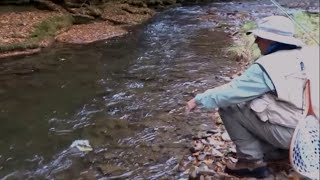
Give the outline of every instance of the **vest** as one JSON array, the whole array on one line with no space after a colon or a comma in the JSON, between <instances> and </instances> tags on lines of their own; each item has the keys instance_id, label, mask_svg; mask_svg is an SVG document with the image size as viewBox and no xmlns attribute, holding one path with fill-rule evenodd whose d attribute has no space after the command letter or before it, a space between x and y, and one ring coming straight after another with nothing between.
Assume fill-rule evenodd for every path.
<instances>
[{"instance_id":1,"label":"vest","mask_svg":"<svg viewBox=\"0 0 320 180\"><path fill-rule=\"evenodd\" d=\"M304 47L301 49L279 51L259 58L255 63L259 65L272 81L275 88L275 94L269 93L251 101L249 106L254 110L261 120L266 121L268 120L272 123L294 128L300 119L303 119L304 106L305 102L304 91L306 79L310 79L311 83L311 89L312 105L317 117L319 117L319 46L314 47Z\"/></svg>"}]
</instances>

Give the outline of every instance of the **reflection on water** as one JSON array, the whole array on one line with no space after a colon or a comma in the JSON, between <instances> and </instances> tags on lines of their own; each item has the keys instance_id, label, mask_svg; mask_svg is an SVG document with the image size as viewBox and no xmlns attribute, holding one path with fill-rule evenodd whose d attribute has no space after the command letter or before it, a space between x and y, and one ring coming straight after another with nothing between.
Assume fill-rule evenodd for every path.
<instances>
[{"instance_id":1,"label":"reflection on water","mask_svg":"<svg viewBox=\"0 0 320 180\"><path fill-rule=\"evenodd\" d=\"M179 7L168 10L159 14L148 24L133 30L129 35L87 45L78 45L74 46L58 45L38 55L10 61L0 64L1 73L0 80L0 124L0 177L33 178L56 178L65 179L93 177L105 179L129 178L138 179L156 179L173 174L173 168L178 162L177 157L172 156L183 149L193 125L182 118L184 102L193 95L193 91L209 88L225 81L225 75L235 71L234 64L224 56L223 49L228 43L227 32L234 29L221 28L221 23L238 24L234 18L231 22L227 13L237 7L244 11L252 9L253 3L235 5L220 3L200 6ZM76 139L89 139L95 150L87 155L77 152L68 147ZM206 19L214 14L216 21Z\"/></svg>"}]
</instances>

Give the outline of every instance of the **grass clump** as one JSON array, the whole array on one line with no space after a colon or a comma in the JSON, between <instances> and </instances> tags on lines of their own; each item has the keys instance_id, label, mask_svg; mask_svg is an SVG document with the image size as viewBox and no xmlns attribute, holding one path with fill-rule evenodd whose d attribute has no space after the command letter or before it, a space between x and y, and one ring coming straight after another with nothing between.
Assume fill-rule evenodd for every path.
<instances>
[{"instance_id":1,"label":"grass clump","mask_svg":"<svg viewBox=\"0 0 320 180\"><path fill-rule=\"evenodd\" d=\"M306 31L307 29L307 33L300 27L297 24L296 27L296 32L295 36L302 40L303 41L308 45L316 45L316 42L309 37L312 37L318 41L319 43L319 38L320 30L319 32L320 22L320 18L319 14L308 14L303 12L299 12L295 14L294 13L294 18Z\"/></svg>"},{"instance_id":2,"label":"grass clump","mask_svg":"<svg viewBox=\"0 0 320 180\"><path fill-rule=\"evenodd\" d=\"M21 42L13 44L6 45L2 45L1 43L0 47L0 52L5 52L15 50L16 50L33 49L38 47L38 43L28 40L30 41Z\"/></svg>"},{"instance_id":3,"label":"grass clump","mask_svg":"<svg viewBox=\"0 0 320 180\"><path fill-rule=\"evenodd\" d=\"M71 17L67 15L62 15L58 16L54 16L47 19L41 22L34 27L35 28L33 32L30 35L30 37L36 39L40 39L40 40L47 37L53 37L57 32L63 28L64 28L68 27L72 25L73 21Z\"/></svg>"},{"instance_id":4,"label":"grass clump","mask_svg":"<svg viewBox=\"0 0 320 180\"><path fill-rule=\"evenodd\" d=\"M247 22L243 24L239 31L240 33L244 33L248 32L248 31L256 28L257 26L258 25L254 22L250 22L252 21L248 22Z\"/></svg>"},{"instance_id":5,"label":"grass clump","mask_svg":"<svg viewBox=\"0 0 320 180\"><path fill-rule=\"evenodd\" d=\"M0 44L0 52L6 52L16 50L32 49L37 48L39 47L39 43L43 40L54 37L58 31L64 28L70 27L73 23L73 20L71 16L67 15L56 15L58 16L53 16L39 23L34 26L34 30L32 32L27 38L25 41L17 43L9 44Z\"/></svg>"},{"instance_id":6,"label":"grass clump","mask_svg":"<svg viewBox=\"0 0 320 180\"><path fill-rule=\"evenodd\" d=\"M251 35L246 35L245 33L250 30L255 28L257 25L256 23L252 22L245 22L241 28L240 27L239 34L240 34L238 38L232 46L226 49L227 54L228 54L237 61L252 61L252 60L257 58L260 56L260 52L256 44L254 44L254 37Z\"/></svg>"}]
</instances>

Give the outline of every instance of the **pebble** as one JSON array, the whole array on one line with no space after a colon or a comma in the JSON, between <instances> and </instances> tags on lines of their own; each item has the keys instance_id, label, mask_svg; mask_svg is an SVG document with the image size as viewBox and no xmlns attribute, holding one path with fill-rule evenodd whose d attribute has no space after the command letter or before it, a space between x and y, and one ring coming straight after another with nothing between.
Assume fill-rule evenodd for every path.
<instances>
[{"instance_id":1,"label":"pebble","mask_svg":"<svg viewBox=\"0 0 320 180\"><path fill-rule=\"evenodd\" d=\"M211 154L216 157L223 157L223 154L219 151L214 148L212 148Z\"/></svg>"},{"instance_id":2,"label":"pebble","mask_svg":"<svg viewBox=\"0 0 320 180\"><path fill-rule=\"evenodd\" d=\"M152 146L152 151L155 152L159 152L161 150L159 146Z\"/></svg>"},{"instance_id":3,"label":"pebble","mask_svg":"<svg viewBox=\"0 0 320 180\"><path fill-rule=\"evenodd\" d=\"M221 138L225 141L231 141L231 139L228 133L227 132L226 130L221 136Z\"/></svg>"},{"instance_id":4,"label":"pebble","mask_svg":"<svg viewBox=\"0 0 320 180\"><path fill-rule=\"evenodd\" d=\"M104 159L107 160L112 159L118 157L116 155L109 153L105 153L104 155Z\"/></svg>"},{"instance_id":5,"label":"pebble","mask_svg":"<svg viewBox=\"0 0 320 180\"><path fill-rule=\"evenodd\" d=\"M116 165L106 164L100 164L98 167L104 175L110 174L112 173L124 171L124 169L123 168Z\"/></svg>"}]
</instances>

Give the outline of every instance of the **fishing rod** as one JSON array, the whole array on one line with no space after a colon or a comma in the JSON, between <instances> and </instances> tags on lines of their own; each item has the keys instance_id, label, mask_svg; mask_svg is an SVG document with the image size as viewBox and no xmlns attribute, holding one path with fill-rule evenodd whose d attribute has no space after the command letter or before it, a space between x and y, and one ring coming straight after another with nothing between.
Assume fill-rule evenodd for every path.
<instances>
[{"instance_id":1,"label":"fishing rod","mask_svg":"<svg viewBox=\"0 0 320 180\"><path fill-rule=\"evenodd\" d=\"M313 40L316 44L320 45L318 40L312 36L310 35L310 31L309 31L301 25L288 13L286 11L279 3L274 0L270 0L275 6L285 13L286 16L297 25L299 26L310 39L311 40Z\"/></svg>"}]
</instances>

